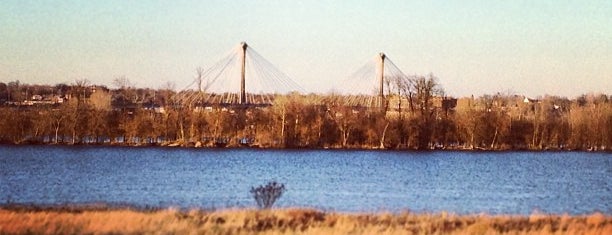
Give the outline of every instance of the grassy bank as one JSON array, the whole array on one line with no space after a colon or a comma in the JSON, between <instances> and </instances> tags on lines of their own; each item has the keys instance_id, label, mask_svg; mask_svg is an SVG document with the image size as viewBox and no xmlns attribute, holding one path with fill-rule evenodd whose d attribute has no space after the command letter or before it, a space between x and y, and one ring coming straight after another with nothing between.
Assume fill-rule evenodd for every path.
<instances>
[{"instance_id":1,"label":"grassy bank","mask_svg":"<svg viewBox=\"0 0 612 235\"><path fill-rule=\"evenodd\" d=\"M400 214L355 214L327 213L306 209L288 209L264 211L250 210L202 211L198 210L184 211L169 209L158 210L106 209L95 208L75 209L50 209L2 208L0 212L0 234L118 234L134 233L189 234L356 234L497 234L501 233L516 234L612 234L612 216L598 213L586 216L551 215L511 216L497 216L479 215L419 214L406 213Z\"/></svg>"}]
</instances>

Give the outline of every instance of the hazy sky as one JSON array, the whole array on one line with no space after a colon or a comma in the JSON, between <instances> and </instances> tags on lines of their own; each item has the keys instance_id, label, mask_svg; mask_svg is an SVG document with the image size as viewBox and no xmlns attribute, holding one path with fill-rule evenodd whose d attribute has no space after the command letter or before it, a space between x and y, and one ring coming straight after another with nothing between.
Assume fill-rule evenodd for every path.
<instances>
[{"instance_id":1,"label":"hazy sky","mask_svg":"<svg viewBox=\"0 0 612 235\"><path fill-rule=\"evenodd\" d=\"M379 52L385 52L405 74L435 74L449 96L464 96L509 92L534 96L549 94L573 97L584 93L595 92L612 93L612 1L517 0L509 1L390 1L291 1L283 0L249 1L99 1L89 0L67 1L23 1L1 0L0 5L0 82L18 80L25 83L55 84L62 82L69 83L85 78L96 84L112 85L114 77L125 76L140 87L158 88L168 81L175 82L178 89L193 81L196 67L210 67L243 40L309 92L328 92L336 81L345 79Z\"/></svg>"}]
</instances>

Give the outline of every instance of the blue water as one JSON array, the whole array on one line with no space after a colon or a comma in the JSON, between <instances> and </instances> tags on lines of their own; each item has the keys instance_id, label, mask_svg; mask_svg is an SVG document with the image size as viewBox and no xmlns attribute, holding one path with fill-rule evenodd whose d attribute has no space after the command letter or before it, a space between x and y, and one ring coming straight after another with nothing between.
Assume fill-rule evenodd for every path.
<instances>
[{"instance_id":1,"label":"blue water","mask_svg":"<svg viewBox=\"0 0 612 235\"><path fill-rule=\"evenodd\" d=\"M35 146L0 146L0 204L10 203L38 204L43 205L72 203L79 204L96 203L125 204L139 206L195 208L213 208L256 207L249 193L249 188L274 180L286 184L287 191L274 206L280 207L307 207L330 211L353 212L405 211L436 212L507 214L556 213L583 214L597 212L612 214L612 154L575 152L421 152L387 151L214 149L90 147Z\"/></svg>"}]
</instances>

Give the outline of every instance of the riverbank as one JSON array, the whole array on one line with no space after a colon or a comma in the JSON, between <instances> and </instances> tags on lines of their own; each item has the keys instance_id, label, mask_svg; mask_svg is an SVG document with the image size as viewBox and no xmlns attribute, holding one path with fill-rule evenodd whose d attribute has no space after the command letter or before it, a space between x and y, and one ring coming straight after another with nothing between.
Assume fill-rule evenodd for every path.
<instances>
[{"instance_id":1,"label":"riverbank","mask_svg":"<svg viewBox=\"0 0 612 235\"><path fill-rule=\"evenodd\" d=\"M499 148L493 149L480 147L476 148L462 147L464 146L454 147L435 147L428 149L398 148L382 148L374 146L347 146L303 147L282 147L272 146L250 145L239 145L235 144L229 145L218 145L212 144L204 145L200 143L185 143L175 142L153 143L144 144L122 143L93 143L89 144L77 143L51 143L29 142L26 141L17 143L13 142L0 142L0 146L47 146L102 147L129 147L139 148L146 147L200 149L258 149L281 150L320 150L324 149L329 150L367 150L414 151L418 152L437 151L454 151L477 152L510 152L514 151L521 152L595 152L612 153L612 149L608 148L590 148L580 149L558 148Z\"/></svg>"},{"instance_id":2,"label":"riverbank","mask_svg":"<svg viewBox=\"0 0 612 235\"><path fill-rule=\"evenodd\" d=\"M553 215L509 216L435 214L419 214L409 213L391 214L387 213L371 214L354 214L327 212L305 209L252 210L248 209L236 210L208 211L196 210L182 211L174 209L142 209L93 207L47 208L17 207L9 208L0 208L0 234L146 234L150 233L171 234L304 234L504 234L612 234L612 216L598 213L583 216Z\"/></svg>"}]
</instances>

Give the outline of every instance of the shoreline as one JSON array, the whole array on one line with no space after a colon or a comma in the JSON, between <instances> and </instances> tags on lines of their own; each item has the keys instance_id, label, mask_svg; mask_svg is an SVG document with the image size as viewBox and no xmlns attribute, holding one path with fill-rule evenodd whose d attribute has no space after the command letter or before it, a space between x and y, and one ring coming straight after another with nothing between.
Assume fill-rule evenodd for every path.
<instances>
[{"instance_id":1,"label":"shoreline","mask_svg":"<svg viewBox=\"0 0 612 235\"><path fill-rule=\"evenodd\" d=\"M442 148L422 149L400 148L387 148L351 146L347 147L272 147L250 146L240 146L242 145L221 147L211 146L185 146L169 144L131 144L111 143L91 144L73 143L14 143L0 142L0 146L47 146L70 147L101 147L134 148L153 148L176 149L197 149L230 150L241 149L264 150L294 150L298 151L305 150L356 151L395 151L418 152L433 152L438 151L461 152L540 152L572 152L595 153L612 153L612 149L531 149L527 148L505 149L496 149L476 148L472 149L468 148Z\"/></svg>"},{"instance_id":2,"label":"shoreline","mask_svg":"<svg viewBox=\"0 0 612 235\"><path fill-rule=\"evenodd\" d=\"M233 209L208 211L199 209L181 210L170 208L160 208L148 210L140 210L132 208L111 208L100 205L96 207L43 208L25 207L15 208L0 206L0 233L17 234L35 233L39 234L140 233L196 233L219 234L360 234L492 234L510 233L531 234L612 234L612 216L599 213L578 216L543 214L534 214L526 216L508 215L458 215L444 212L438 213L416 213L406 212L397 214L385 213L348 213L326 212L304 208L262 210L248 209Z\"/></svg>"}]
</instances>

